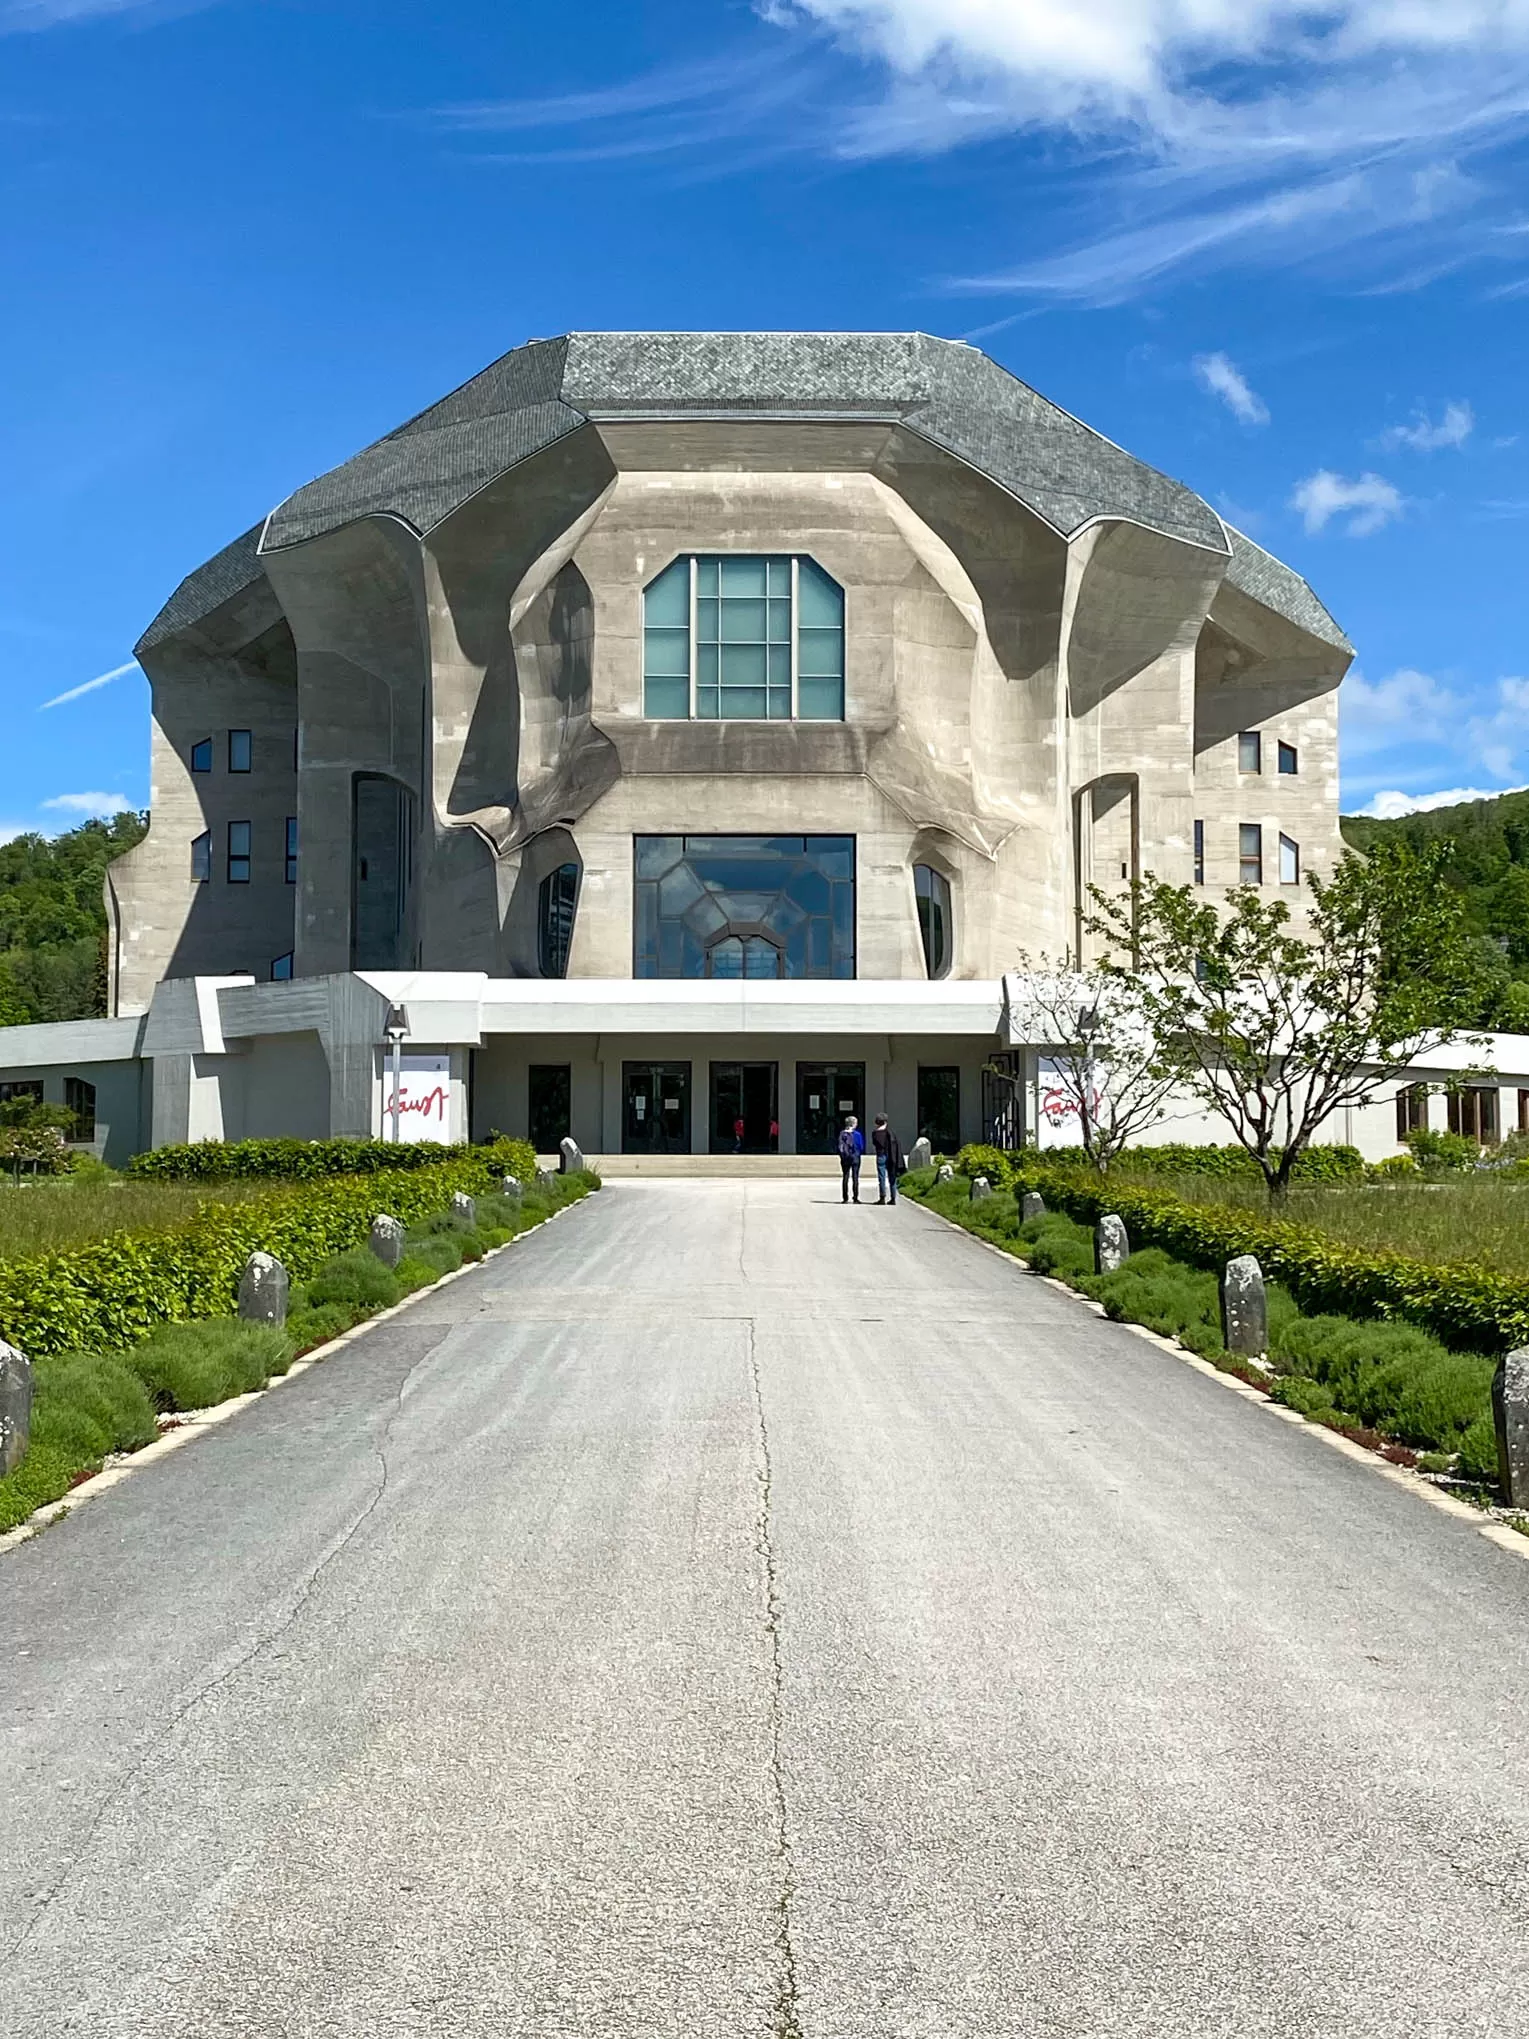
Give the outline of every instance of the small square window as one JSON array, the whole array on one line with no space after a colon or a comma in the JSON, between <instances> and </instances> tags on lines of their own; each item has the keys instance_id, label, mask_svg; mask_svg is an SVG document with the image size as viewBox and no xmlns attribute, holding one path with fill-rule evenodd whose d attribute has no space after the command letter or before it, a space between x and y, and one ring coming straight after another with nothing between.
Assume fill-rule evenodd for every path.
<instances>
[{"instance_id":1,"label":"small square window","mask_svg":"<svg viewBox=\"0 0 1529 2039\"><path fill-rule=\"evenodd\" d=\"M1243 885L1259 886L1263 883L1262 827L1258 824L1241 824L1239 830L1239 882Z\"/></svg>"},{"instance_id":2,"label":"small square window","mask_svg":"<svg viewBox=\"0 0 1529 2039\"><path fill-rule=\"evenodd\" d=\"M191 847L191 874L195 883L206 883L210 881L212 872L210 832L201 834L193 840Z\"/></svg>"},{"instance_id":3,"label":"small square window","mask_svg":"<svg viewBox=\"0 0 1529 2039\"><path fill-rule=\"evenodd\" d=\"M228 768L231 773L249 773L252 768L252 736L249 730L229 730L228 735Z\"/></svg>"},{"instance_id":4,"label":"small square window","mask_svg":"<svg viewBox=\"0 0 1529 2039\"><path fill-rule=\"evenodd\" d=\"M213 743L211 738L199 741L192 746L190 753L190 769L195 774L211 774L213 767Z\"/></svg>"},{"instance_id":5,"label":"small square window","mask_svg":"<svg viewBox=\"0 0 1529 2039\"><path fill-rule=\"evenodd\" d=\"M285 824L285 883L295 884L297 879L298 823L296 816L287 816Z\"/></svg>"},{"instance_id":6,"label":"small square window","mask_svg":"<svg viewBox=\"0 0 1529 2039\"><path fill-rule=\"evenodd\" d=\"M270 981L289 981L293 974L293 952L288 952L273 959L270 965Z\"/></svg>"},{"instance_id":7,"label":"small square window","mask_svg":"<svg viewBox=\"0 0 1529 2039\"><path fill-rule=\"evenodd\" d=\"M1193 876L1195 885L1203 885L1205 881L1205 828L1203 820L1195 820L1193 824Z\"/></svg>"},{"instance_id":8,"label":"small square window","mask_svg":"<svg viewBox=\"0 0 1529 2039\"><path fill-rule=\"evenodd\" d=\"M1261 773L1261 735L1258 731L1244 732L1238 735L1238 772L1253 774Z\"/></svg>"},{"instance_id":9,"label":"small square window","mask_svg":"<svg viewBox=\"0 0 1529 2039\"><path fill-rule=\"evenodd\" d=\"M1298 755L1296 747L1284 741L1279 741L1277 751L1277 760L1278 774L1284 776L1294 776L1298 774Z\"/></svg>"},{"instance_id":10,"label":"small square window","mask_svg":"<svg viewBox=\"0 0 1529 2039\"><path fill-rule=\"evenodd\" d=\"M1282 832L1279 837L1279 862L1280 884L1285 885L1299 884L1300 879L1300 854L1298 844Z\"/></svg>"},{"instance_id":11,"label":"small square window","mask_svg":"<svg viewBox=\"0 0 1529 2039\"><path fill-rule=\"evenodd\" d=\"M227 845L227 879L229 883L246 883L250 882L251 856L251 824L247 821L232 821L228 824Z\"/></svg>"}]
</instances>

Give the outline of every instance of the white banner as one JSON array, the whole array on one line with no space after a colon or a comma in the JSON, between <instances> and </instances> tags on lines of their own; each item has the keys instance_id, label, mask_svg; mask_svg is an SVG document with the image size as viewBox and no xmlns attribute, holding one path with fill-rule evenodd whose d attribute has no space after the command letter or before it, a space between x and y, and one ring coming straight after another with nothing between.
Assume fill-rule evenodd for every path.
<instances>
[{"instance_id":1,"label":"white banner","mask_svg":"<svg viewBox=\"0 0 1529 2039\"><path fill-rule=\"evenodd\" d=\"M1037 1144L1042 1147L1076 1146L1081 1143L1081 1133L1077 1067L1054 1058L1040 1057L1038 1061L1038 1085ZM1108 1067L1100 1061L1092 1069L1090 1110L1096 1117L1103 1108L1108 1077Z\"/></svg>"},{"instance_id":2,"label":"white banner","mask_svg":"<svg viewBox=\"0 0 1529 2039\"><path fill-rule=\"evenodd\" d=\"M428 1054L403 1053L400 1063L398 1138L401 1142L435 1141L444 1143L450 1141L450 1057L448 1053ZM382 1113L382 1138L392 1141L394 1089L391 1055L383 1056Z\"/></svg>"}]
</instances>

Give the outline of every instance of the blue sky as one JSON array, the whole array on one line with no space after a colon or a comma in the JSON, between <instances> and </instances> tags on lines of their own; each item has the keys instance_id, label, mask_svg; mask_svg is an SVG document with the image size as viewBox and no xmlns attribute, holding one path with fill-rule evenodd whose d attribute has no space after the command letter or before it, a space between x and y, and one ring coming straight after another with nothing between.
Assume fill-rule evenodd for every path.
<instances>
[{"instance_id":1,"label":"blue sky","mask_svg":"<svg viewBox=\"0 0 1529 2039\"><path fill-rule=\"evenodd\" d=\"M1195 488L1308 576L1360 648L1345 694L1346 806L1529 782L1529 645L1526 640L1529 0L769 0L403 5L400 0L0 0L1 426L9 485L0 501L0 669L11 711L0 773L0 829L65 827L87 812L147 801L147 685L129 663L133 641L180 576L294 489L526 338L581 327L917 328L973 340L1054 400Z\"/></svg>"}]
</instances>

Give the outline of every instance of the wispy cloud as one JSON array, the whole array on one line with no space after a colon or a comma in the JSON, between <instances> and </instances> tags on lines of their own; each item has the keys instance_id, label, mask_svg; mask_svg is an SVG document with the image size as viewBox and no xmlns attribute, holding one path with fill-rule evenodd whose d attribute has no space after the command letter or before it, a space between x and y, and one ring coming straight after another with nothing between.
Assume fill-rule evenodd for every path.
<instances>
[{"instance_id":1,"label":"wispy cloud","mask_svg":"<svg viewBox=\"0 0 1529 2039\"><path fill-rule=\"evenodd\" d=\"M1370 807L1355 811L1374 812L1374 800L1442 805L1515 788L1529 775L1529 677L1507 676L1486 690L1469 690L1416 669L1404 668L1373 682L1361 673L1350 674L1340 691L1340 731L1345 793L1373 795ZM1447 791L1434 791L1440 778L1453 781ZM1497 785L1479 791L1482 776Z\"/></svg>"},{"instance_id":2,"label":"wispy cloud","mask_svg":"<svg viewBox=\"0 0 1529 2039\"><path fill-rule=\"evenodd\" d=\"M105 17L152 11L161 4L161 0L0 0L0 34L37 32Z\"/></svg>"},{"instance_id":3,"label":"wispy cloud","mask_svg":"<svg viewBox=\"0 0 1529 2039\"><path fill-rule=\"evenodd\" d=\"M1464 401L1447 402L1440 420L1434 422L1422 411L1415 412L1411 424L1392 426L1380 435L1379 444L1388 449L1403 448L1423 452L1462 447L1472 434L1475 422L1472 406Z\"/></svg>"},{"instance_id":4,"label":"wispy cloud","mask_svg":"<svg viewBox=\"0 0 1529 2039\"><path fill-rule=\"evenodd\" d=\"M1364 806L1352 810L1359 816L1380 819L1397 819L1414 813L1429 812L1469 802L1495 798L1505 793L1529 790L1529 787L1499 787L1494 788L1458 787L1417 795L1393 789L1377 791Z\"/></svg>"},{"instance_id":5,"label":"wispy cloud","mask_svg":"<svg viewBox=\"0 0 1529 2039\"><path fill-rule=\"evenodd\" d=\"M118 792L86 791L61 794L43 801L40 806L46 811L54 811L84 819L105 819L117 814L135 811L134 803Z\"/></svg>"},{"instance_id":6,"label":"wispy cloud","mask_svg":"<svg viewBox=\"0 0 1529 2039\"><path fill-rule=\"evenodd\" d=\"M1370 536L1401 515L1406 503L1398 488L1381 476L1368 472L1352 480L1323 468L1300 483L1291 496L1291 506L1302 514L1308 534L1320 534L1334 518L1346 518L1343 528L1348 537Z\"/></svg>"},{"instance_id":7,"label":"wispy cloud","mask_svg":"<svg viewBox=\"0 0 1529 2039\"><path fill-rule=\"evenodd\" d=\"M1242 423L1261 426L1269 422L1270 414L1266 405L1253 390L1242 373L1225 353L1219 351L1195 357L1192 366L1194 374L1205 390L1221 400Z\"/></svg>"},{"instance_id":8,"label":"wispy cloud","mask_svg":"<svg viewBox=\"0 0 1529 2039\"><path fill-rule=\"evenodd\" d=\"M38 713L71 702L108 685L132 672L139 670L137 660L132 660L99 675L40 704Z\"/></svg>"}]
</instances>

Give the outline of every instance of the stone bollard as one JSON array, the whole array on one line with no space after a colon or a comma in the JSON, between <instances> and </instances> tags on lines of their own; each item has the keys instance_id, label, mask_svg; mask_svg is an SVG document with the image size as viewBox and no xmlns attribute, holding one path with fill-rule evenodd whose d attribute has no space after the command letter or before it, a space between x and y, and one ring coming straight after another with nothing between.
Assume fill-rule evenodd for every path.
<instances>
[{"instance_id":1,"label":"stone bollard","mask_svg":"<svg viewBox=\"0 0 1529 2039\"><path fill-rule=\"evenodd\" d=\"M33 1394L33 1377L31 1363L19 1349L0 1340L0 1477L15 1470L28 1448Z\"/></svg>"},{"instance_id":2,"label":"stone bollard","mask_svg":"<svg viewBox=\"0 0 1529 2039\"><path fill-rule=\"evenodd\" d=\"M536 1176L536 1187L544 1190L553 1188L557 1180L556 1174L552 1171L539 1167Z\"/></svg>"},{"instance_id":3,"label":"stone bollard","mask_svg":"<svg viewBox=\"0 0 1529 2039\"><path fill-rule=\"evenodd\" d=\"M1220 1284L1220 1305L1223 1342L1228 1352L1251 1359L1262 1359L1268 1350L1268 1323L1266 1288L1260 1264L1253 1255L1239 1255L1227 1263Z\"/></svg>"},{"instance_id":4,"label":"stone bollard","mask_svg":"<svg viewBox=\"0 0 1529 2039\"><path fill-rule=\"evenodd\" d=\"M932 1146L927 1136L921 1136L914 1142L909 1158L908 1166L912 1169L928 1168L932 1163Z\"/></svg>"},{"instance_id":5,"label":"stone bollard","mask_svg":"<svg viewBox=\"0 0 1529 2039\"><path fill-rule=\"evenodd\" d=\"M982 1174L972 1179L969 1194L969 1201L974 1202L986 1199L992 1194L992 1186L988 1178Z\"/></svg>"},{"instance_id":6,"label":"stone bollard","mask_svg":"<svg viewBox=\"0 0 1529 2039\"><path fill-rule=\"evenodd\" d=\"M583 1169L585 1165L584 1157L578 1143L569 1135L560 1142L560 1172L567 1174L577 1172Z\"/></svg>"},{"instance_id":7,"label":"stone bollard","mask_svg":"<svg viewBox=\"0 0 1529 2039\"><path fill-rule=\"evenodd\" d=\"M453 1217L466 1228L471 1229L477 1224L477 1208L476 1199L464 1192L458 1191L452 1196L450 1209Z\"/></svg>"},{"instance_id":8,"label":"stone bollard","mask_svg":"<svg viewBox=\"0 0 1529 2039\"><path fill-rule=\"evenodd\" d=\"M941 1164L937 1172L936 1179L937 1184L943 1184L954 1180L955 1172L953 1165L949 1161Z\"/></svg>"},{"instance_id":9,"label":"stone bollard","mask_svg":"<svg viewBox=\"0 0 1529 2039\"><path fill-rule=\"evenodd\" d=\"M386 1213L375 1216L370 1229L369 1242L371 1251L388 1268L396 1268L403 1255L405 1236L405 1228L401 1221Z\"/></svg>"},{"instance_id":10,"label":"stone bollard","mask_svg":"<svg viewBox=\"0 0 1529 2039\"><path fill-rule=\"evenodd\" d=\"M1529 1346L1516 1348L1499 1360L1492 1383L1492 1401L1496 1432L1500 1483L1504 1501L1513 1508L1529 1508Z\"/></svg>"},{"instance_id":11,"label":"stone bollard","mask_svg":"<svg viewBox=\"0 0 1529 2039\"><path fill-rule=\"evenodd\" d=\"M1037 1192L1025 1192L1021 1199L1021 1221L1025 1222L1046 1215L1046 1207L1042 1195Z\"/></svg>"},{"instance_id":12,"label":"stone bollard","mask_svg":"<svg viewBox=\"0 0 1529 2039\"><path fill-rule=\"evenodd\" d=\"M288 1272L280 1261L268 1253L257 1251L248 1256L239 1284L237 1314L242 1321L282 1326L287 1321L290 1286Z\"/></svg>"},{"instance_id":13,"label":"stone bollard","mask_svg":"<svg viewBox=\"0 0 1529 2039\"><path fill-rule=\"evenodd\" d=\"M1130 1248L1128 1236L1123 1221L1114 1213L1102 1216L1095 1228L1095 1272L1101 1275L1116 1272L1129 1256Z\"/></svg>"},{"instance_id":14,"label":"stone bollard","mask_svg":"<svg viewBox=\"0 0 1529 2039\"><path fill-rule=\"evenodd\" d=\"M519 1202L522 1196L522 1185L519 1179L512 1175L505 1175L501 1181L500 1193L503 1197L513 1202Z\"/></svg>"}]
</instances>

